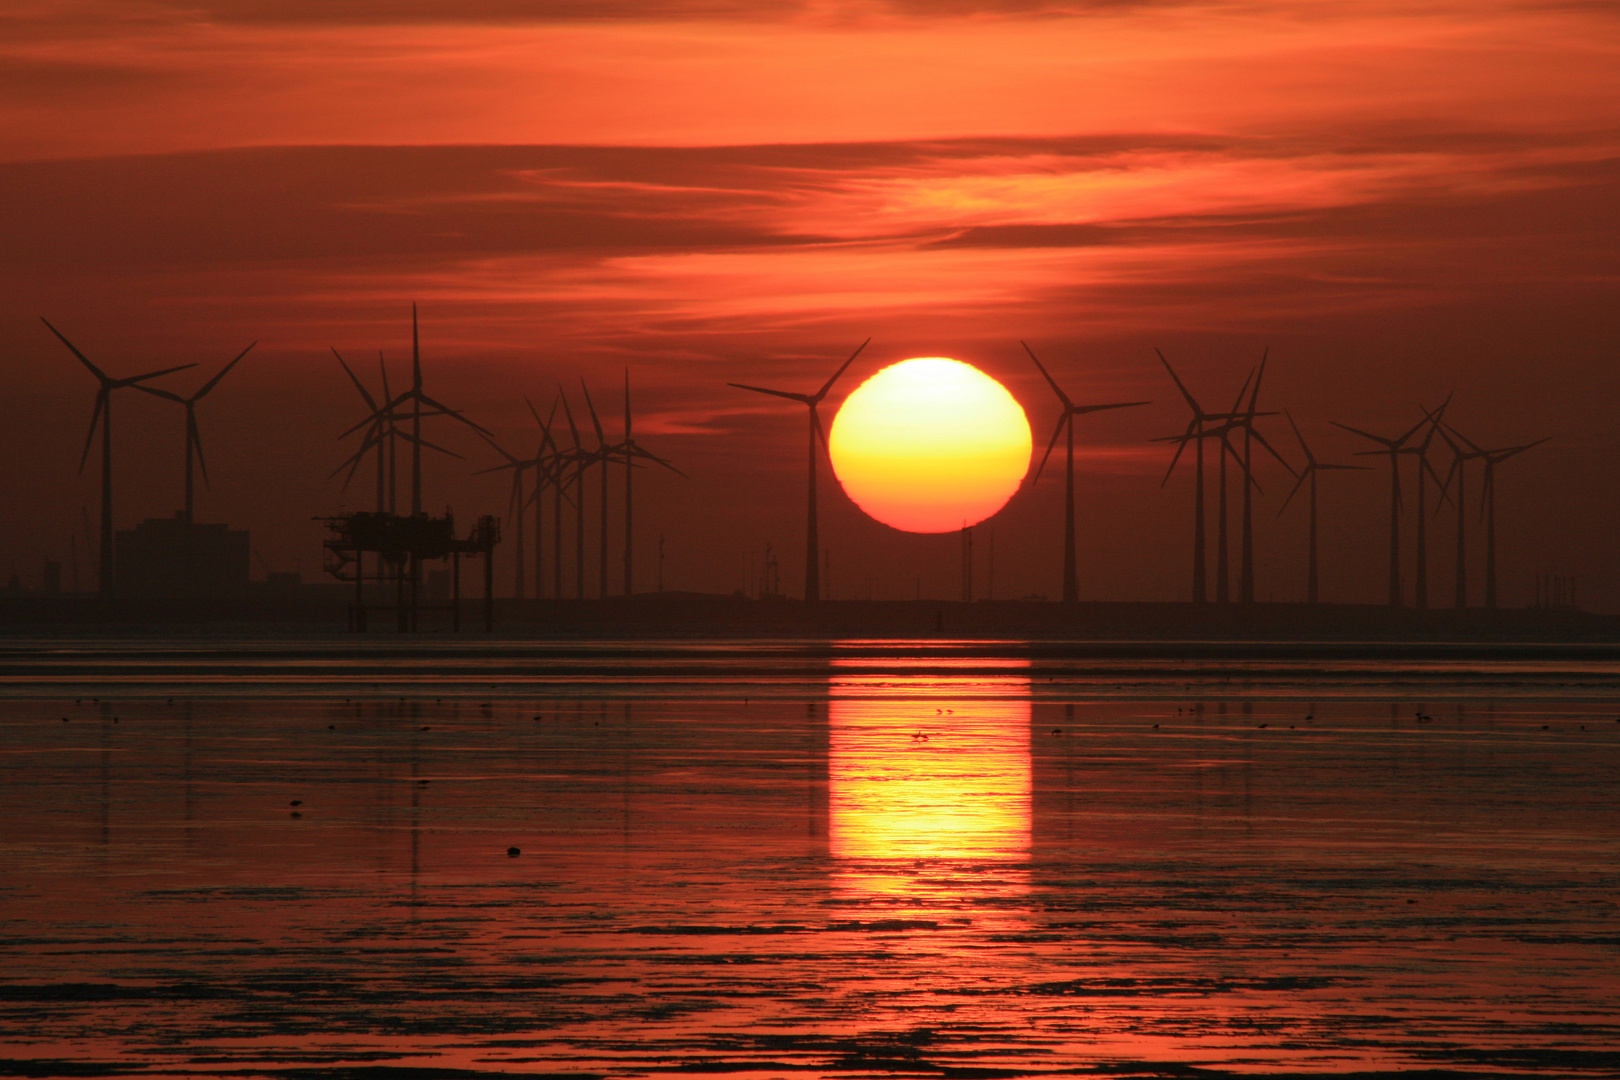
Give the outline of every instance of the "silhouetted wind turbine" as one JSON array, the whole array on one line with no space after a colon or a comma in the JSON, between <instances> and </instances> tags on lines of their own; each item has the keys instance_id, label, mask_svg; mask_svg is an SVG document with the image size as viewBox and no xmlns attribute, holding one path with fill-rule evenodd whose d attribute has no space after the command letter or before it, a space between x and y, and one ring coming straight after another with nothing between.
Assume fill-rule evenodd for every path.
<instances>
[{"instance_id":1,"label":"silhouetted wind turbine","mask_svg":"<svg viewBox=\"0 0 1620 1080\"><path fill-rule=\"evenodd\" d=\"M82 473L99 422L102 433L102 478L98 594L104 598L111 595L115 580L112 475L111 418L111 395L113 390L134 386L148 380L196 366L189 363L122 379L114 379L104 373L93 363L56 328L42 317L42 321L59 340L75 355L99 381L94 410L79 468Z\"/></svg>"},{"instance_id":2,"label":"silhouetted wind turbine","mask_svg":"<svg viewBox=\"0 0 1620 1080\"><path fill-rule=\"evenodd\" d=\"M1244 435L1244 444L1242 464L1245 477L1242 511L1240 583L1240 603L1254 604L1255 585L1254 570L1252 505L1252 493L1258 486L1253 473L1253 445L1257 442L1292 475L1298 475L1293 468L1265 439L1254 427L1254 420L1259 416L1276 415L1256 412L1258 395L1269 355L1268 347L1264 352L1251 390L1247 407L1240 420Z\"/></svg>"},{"instance_id":3,"label":"silhouetted wind turbine","mask_svg":"<svg viewBox=\"0 0 1620 1080\"><path fill-rule=\"evenodd\" d=\"M534 591L537 599L543 595L543 493L547 487L557 482L561 471L561 457L551 436L551 426L554 421L558 404L554 402L548 420L542 421L532 402L525 396L525 402L540 431L534 457L531 461L536 473L532 499L534 506Z\"/></svg>"},{"instance_id":4,"label":"silhouetted wind turbine","mask_svg":"<svg viewBox=\"0 0 1620 1080\"><path fill-rule=\"evenodd\" d=\"M1252 369L1240 389L1230 412L1224 415L1227 421L1217 428L1210 430L1209 434L1219 438L1221 446L1218 482L1218 504L1216 601L1220 604L1229 603L1229 551L1228 538L1229 522L1227 488L1227 456L1237 459L1240 466L1245 465L1231 445L1229 436L1239 425L1236 421L1243 398L1254 376ZM1252 479L1245 470L1245 489Z\"/></svg>"},{"instance_id":5,"label":"silhouetted wind turbine","mask_svg":"<svg viewBox=\"0 0 1620 1080\"><path fill-rule=\"evenodd\" d=\"M1370 440L1384 447L1383 450L1362 452L1358 456L1385 454L1389 458L1391 482L1390 530L1388 604L1392 607L1401 607L1402 593L1400 569L1399 518L1402 507L1399 467L1399 458L1407 441L1428 421L1427 416L1397 438L1386 438L1331 420L1334 425Z\"/></svg>"},{"instance_id":6,"label":"silhouetted wind turbine","mask_svg":"<svg viewBox=\"0 0 1620 1080\"><path fill-rule=\"evenodd\" d=\"M600 475L599 556L599 599L608 596L609 528L609 464L614 458L618 448L607 444L604 429L583 377L580 384L599 445L592 455L599 468Z\"/></svg>"},{"instance_id":7,"label":"silhouetted wind turbine","mask_svg":"<svg viewBox=\"0 0 1620 1080\"><path fill-rule=\"evenodd\" d=\"M201 470L206 486L209 482L195 409L196 403L211 391L238 362L255 346L256 341L244 349L200 389L187 399L172 392L143 385L136 385L139 390L181 404L185 410L185 500L184 517L187 522L194 521L194 492L193 459Z\"/></svg>"},{"instance_id":8,"label":"silhouetted wind turbine","mask_svg":"<svg viewBox=\"0 0 1620 1080\"><path fill-rule=\"evenodd\" d=\"M1457 489L1454 501L1457 513L1456 530L1456 554L1454 578L1454 606L1459 609L1468 607L1465 504L1466 488L1465 463L1470 460L1483 458L1484 454L1476 449L1466 450L1452 438L1453 433L1461 440L1462 435L1443 423L1437 430L1453 454L1453 461L1442 484L1442 491L1449 491L1453 475L1457 480Z\"/></svg>"},{"instance_id":9,"label":"silhouetted wind turbine","mask_svg":"<svg viewBox=\"0 0 1620 1080\"><path fill-rule=\"evenodd\" d=\"M1517 446L1492 450L1481 449L1452 429L1452 433L1460 438L1484 461L1481 515L1486 524L1485 585L1485 607L1493 610L1497 605L1496 574L1495 508L1494 478L1496 466L1525 451L1548 441L1548 437Z\"/></svg>"},{"instance_id":10,"label":"silhouetted wind turbine","mask_svg":"<svg viewBox=\"0 0 1620 1080\"><path fill-rule=\"evenodd\" d=\"M367 390L334 348L334 354L372 412L368 416L339 435L340 440L366 427L361 447L333 471L332 475L348 469L343 486L347 486L365 455L375 449L378 455L378 489L377 512L397 512L397 441L401 439L413 444L419 456L420 447L424 447L463 460L460 454L400 429L398 406L410 397L410 391L397 398L392 397L384 355L379 350L379 367L383 393L381 405ZM433 411L422 412L419 408L413 413L418 427L422 418L441 415L451 415L472 427L481 434L488 434L483 429L450 410L437 406Z\"/></svg>"},{"instance_id":11,"label":"silhouetted wind turbine","mask_svg":"<svg viewBox=\"0 0 1620 1080\"><path fill-rule=\"evenodd\" d=\"M1190 438L1195 444L1195 483L1192 600L1197 603L1207 602L1207 557L1206 548L1205 477L1202 434L1205 422L1216 417L1202 411L1201 407L1176 374L1161 350L1155 351L1191 410L1191 417L1161 484L1161 489L1167 482Z\"/></svg>"},{"instance_id":12,"label":"silhouetted wind turbine","mask_svg":"<svg viewBox=\"0 0 1620 1080\"><path fill-rule=\"evenodd\" d=\"M1427 458L1427 451L1450 400L1450 394L1436 411L1423 410L1429 426L1421 442L1416 446L1405 448L1400 452L1414 455L1418 460L1417 479L1416 559L1414 578L1414 609L1421 611L1428 609L1426 524L1427 520L1425 476L1432 476L1441 487L1441 499L1448 498L1444 486Z\"/></svg>"},{"instance_id":13,"label":"silhouetted wind turbine","mask_svg":"<svg viewBox=\"0 0 1620 1080\"><path fill-rule=\"evenodd\" d=\"M624 440L619 449L624 456L625 472L625 533L623 559L624 595L629 596L633 594L633 540L632 525L633 503L632 481L634 460L638 458L651 461L681 476L686 475L668 461L648 451L639 444L633 436L629 373L626 367L624 389Z\"/></svg>"},{"instance_id":14,"label":"silhouetted wind turbine","mask_svg":"<svg viewBox=\"0 0 1620 1080\"><path fill-rule=\"evenodd\" d=\"M572 483L575 490L576 562L575 598L583 601L585 573L584 552L585 517L584 484L585 472L592 455L581 446L578 428L564 394L559 393L570 431L573 447L568 453L568 459L574 466Z\"/></svg>"},{"instance_id":15,"label":"silhouetted wind turbine","mask_svg":"<svg viewBox=\"0 0 1620 1080\"><path fill-rule=\"evenodd\" d=\"M1022 345L1057 396L1063 409L1041 461L1031 481L1031 487L1038 479L1061 433L1066 435L1065 514L1063 575L1063 601L1074 602L1078 600L1076 553L1074 475L1074 445L1073 422L1075 416L1100 411L1139 406L1151 403L1146 401L1075 406L1026 343L1021 341Z\"/></svg>"},{"instance_id":16,"label":"silhouetted wind turbine","mask_svg":"<svg viewBox=\"0 0 1620 1080\"><path fill-rule=\"evenodd\" d=\"M806 601L818 601L820 597L819 567L820 563L817 515L817 487L818 441L823 447L826 442L825 432L819 418L818 407L833 385L870 341L863 342L815 394L809 395L769 389L744 384L728 383L733 387L783 398L806 404L809 409L808 497L805 596Z\"/></svg>"},{"instance_id":17,"label":"silhouetted wind turbine","mask_svg":"<svg viewBox=\"0 0 1620 1080\"><path fill-rule=\"evenodd\" d=\"M1352 470L1365 471L1369 467L1317 462L1291 415L1284 410L1306 460L1306 465L1298 474L1298 479L1277 513L1279 518L1299 489L1309 480L1309 512L1307 604L1319 604L1317 483L1316 474L1322 470Z\"/></svg>"},{"instance_id":18,"label":"silhouetted wind turbine","mask_svg":"<svg viewBox=\"0 0 1620 1080\"><path fill-rule=\"evenodd\" d=\"M518 458L507 450L491 436L484 435L484 440L505 459L506 463L478 471L480 474L510 469L512 476L511 490L509 494L509 512L513 518L513 540L515 555L514 597L521 601L527 598L525 555L524 518L525 501L522 481L525 470L538 462Z\"/></svg>"},{"instance_id":19,"label":"silhouetted wind turbine","mask_svg":"<svg viewBox=\"0 0 1620 1080\"><path fill-rule=\"evenodd\" d=\"M344 490L357 470L366 452L375 448L377 456L376 489L376 512L381 513L388 511L387 441L383 430L388 423L387 419L373 419L359 451L330 474L334 476L345 468L349 470L343 485ZM332 352L364 401L374 418L381 416L378 403L333 346Z\"/></svg>"}]
</instances>

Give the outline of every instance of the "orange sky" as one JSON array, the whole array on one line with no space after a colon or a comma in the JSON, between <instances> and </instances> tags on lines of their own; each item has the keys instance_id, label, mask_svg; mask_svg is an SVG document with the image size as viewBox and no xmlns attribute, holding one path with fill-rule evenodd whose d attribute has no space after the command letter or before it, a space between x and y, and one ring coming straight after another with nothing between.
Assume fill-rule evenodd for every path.
<instances>
[{"instance_id":1,"label":"orange sky","mask_svg":"<svg viewBox=\"0 0 1620 1080\"><path fill-rule=\"evenodd\" d=\"M1597 481L1613 472L1620 93L1620 16L1597 4L775 4L588 2L546 5L549 21L508 0L331 5L254 0L192 4L22 1L0 17L0 344L7 355L4 453L33 464L0 505L17 527L0 545L0 570L32 575L43 556L61 557L96 481L74 473L94 386L37 322L42 313L117 373L198 360L200 379L252 339L262 344L201 412L215 483L202 515L251 527L267 561L313 573L320 535L307 519L345 500L327 479L353 406L326 349L404 356L407 302L421 301L431 377L441 392L516 440L525 393L548 399L556 380L635 373L648 438L694 474L687 487L649 486L650 527L671 536L673 586L730 590L767 540L795 566L802 416L724 386L730 379L810 390L864 337L875 339L843 392L885 364L914 355L958 355L1002 379L1023 402L1044 446L1053 404L1016 344L1028 338L1085 400L1155 399L1156 405L1083 424L1092 520L1081 595L1172 597L1185 588L1185 489L1156 487L1166 454L1147 440L1185 422L1150 349L1163 346L1203 394L1228 397L1265 344L1273 347L1272 389L1330 457L1361 448L1325 421L1407 427L1416 407L1457 389L1456 423L1485 443L1558 436L1504 486L1505 595L1517 603L1537 570L1582 574L1592 600L1620 610L1620 583L1608 579L1617 519ZM835 579L879 595L920 564L938 596L955 588L954 548L918 554L827 492ZM142 400L122 412L120 525L178 506L167 413ZM1002 592L1055 592L1052 479L1008 507L1002 541ZM1342 571L1328 598L1378 597L1378 491L1349 482L1333 525ZM499 479L469 477L473 465L436 472L437 496L465 515L502 508ZM1278 598L1295 591L1296 521L1288 517L1265 542Z\"/></svg>"}]
</instances>

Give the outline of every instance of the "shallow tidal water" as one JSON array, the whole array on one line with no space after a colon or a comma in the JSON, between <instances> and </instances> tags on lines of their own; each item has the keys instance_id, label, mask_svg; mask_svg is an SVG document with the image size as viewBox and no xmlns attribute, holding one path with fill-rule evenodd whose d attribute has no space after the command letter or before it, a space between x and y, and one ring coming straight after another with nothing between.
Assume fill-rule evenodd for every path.
<instances>
[{"instance_id":1,"label":"shallow tidal water","mask_svg":"<svg viewBox=\"0 0 1620 1080\"><path fill-rule=\"evenodd\" d=\"M1416 1074L1431 1076L1620 1076L1620 665L1604 659L1313 659L1175 651L1121 660L1007 642L356 646L334 643L34 642L0 647L0 1075L433 1077L480 1074L914 1077Z\"/></svg>"}]
</instances>

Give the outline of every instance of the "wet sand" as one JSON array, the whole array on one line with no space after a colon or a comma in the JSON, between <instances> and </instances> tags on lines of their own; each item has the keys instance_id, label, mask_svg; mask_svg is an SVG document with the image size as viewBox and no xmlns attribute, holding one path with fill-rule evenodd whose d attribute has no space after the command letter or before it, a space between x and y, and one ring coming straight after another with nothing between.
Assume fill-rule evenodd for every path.
<instances>
[{"instance_id":1,"label":"wet sand","mask_svg":"<svg viewBox=\"0 0 1620 1080\"><path fill-rule=\"evenodd\" d=\"M323 643L81 642L0 656L0 809L8 826L0 843L0 1071L12 1075L432 1077L470 1074L876 1076L1423 1074L1620 1076L1620 692L1613 667L1603 659L1421 659L1399 666L1358 658L1073 656L1013 643L950 646L802 643L578 648L567 654L429 643L336 656Z\"/></svg>"}]
</instances>

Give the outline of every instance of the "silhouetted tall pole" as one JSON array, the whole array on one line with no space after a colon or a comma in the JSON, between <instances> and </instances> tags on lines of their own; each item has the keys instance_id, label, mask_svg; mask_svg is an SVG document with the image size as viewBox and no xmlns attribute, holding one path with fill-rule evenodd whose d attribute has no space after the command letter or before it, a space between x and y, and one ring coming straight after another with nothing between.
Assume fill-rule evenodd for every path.
<instances>
[{"instance_id":1,"label":"silhouetted tall pole","mask_svg":"<svg viewBox=\"0 0 1620 1080\"><path fill-rule=\"evenodd\" d=\"M1413 455L1417 461L1417 488L1416 559L1414 575L1414 609L1420 611L1428 610L1426 523L1427 519L1426 494L1426 477L1433 474L1433 470L1427 458L1427 451L1450 399L1448 395L1447 401L1432 413L1424 410L1429 427L1420 444L1404 451Z\"/></svg>"},{"instance_id":2,"label":"silhouetted tall pole","mask_svg":"<svg viewBox=\"0 0 1620 1080\"><path fill-rule=\"evenodd\" d=\"M734 387L800 402L809 407L807 510L805 597L806 601L818 601L820 597L820 563L817 485L818 459L818 441L825 446L826 438L819 416L818 407L833 385L871 340L867 338L814 395L809 395L769 389L744 384L728 383Z\"/></svg>"},{"instance_id":3,"label":"silhouetted tall pole","mask_svg":"<svg viewBox=\"0 0 1620 1080\"><path fill-rule=\"evenodd\" d=\"M1302 485L1309 479L1309 506L1307 604L1319 604L1318 516L1317 473L1322 470L1366 470L1363 466L1343 465L1317 462L1290 413L1286 414L1306 461L1305 467L1297 475L1297 480L1278 512L1279 518Z\"/></svg>"},{"instance_id":4,"label":"silhouetted tall pole","mask_svg":"<svg viewBox=\"0 0 1620 1080\"><path fill-rule=\"evenodd\" d=\"M1217 551L1216 559L1217 569L1216 591L1218 604L1230 603L1230 585L1228 536L1229 520L1227 490L1227 456L1238 457L1230 442L1229 436L1234 426L1232 419L1238 417L1244 396L1255 374L1251 370L1234 401L1231 411L1224 415L1228 421L1217 430L1220 446L1220 453L1218 498ZM1249 478L1245 467L1244 486L1247 492ZM1245 464L1239 459L1239 465Z\"/></svg>"},{"instance_id":5,"label":"silhouetted tall pole","mask_svg":"<svg viewBox=\"0 0 1620 1080\"><path fill-rule=\"evenodd\" d=\"M1242 504L1240 574L1240 603L1254 604L1254 562L1252 508L1253 476L1253 445L1255 433L1253 427L1260 387L1269 353L1267 348L1263 354L1253 385L1244 419L1243 471L1245 475Z\"/></svg>"},{"instance_id":6,"label":"silhouetted tall pole","mask_svg":"<svg viewBox=\"0 0 1620 1080\"><path fill-rule=\"evenodd\" d=\"M1426 417L1398 438L1382 437L1333 421L1334 425L1382 445L1384 450L1363 452L1361 456L1383 454L1389 458L1391 487L1388 603L1392 608L1402 605L1402 588L1400 568L1399 520L1402 507L1399 471L1399 457L1406 442L1427 422Z\"/></svg>"},{"instance_id":7,"label":"silhouetted tall pole","mask_svg":"<svg viewBox=\"0 0 1620 1080\"><path fill-rule=\"evenodd\" d=\"M1454 501L1457 513L1456 528L1456 551L1454 575L1454 606L1459 609L1468 607L1466 524L1465 508L1466 496L1466 461L1484 456L1476 448L1464 449L1452 436L1468 441L1448 425L1440 425L1439 433L1453 454L1452 464L1443 483L1443 490L1449 490L1453 475L1457 481L1457 489Z\"/></svg>"},{"instance_id":8,"label":"silhouetted tall pole","mask_svg":"<svg viewBox=\"0 0 1620 1080\"><path fill-rule=\"evenodd\" d=\"M1116 403L1075 406L1041 363L1027 344L1021 341L1022 345L1058 398L1063 408L1045 453L1031 481L1032 486L1039 478L1061 432L1066 436L1065 499L1063 576L1062 598L1066 602L1076 602L1078 598L1076 555L1075 500L1074 485L1074 417L1092 412L1144 405L1151 402Z\"/></svg>"},{"instance_id":9,"label":"silhouetted tall pole","mask_svg":"<svg viewBox=\"0 0 1620 1080\"><path fill-rule=\"evenodd\" d=\"M1486 526L1485 555L1485 606L1493 610L1497 605L1496 573L1495 510L1495 470L1498 465L1515 456L1549 440L1545 438L1527 444L1495 450L1483 450L1451 429L1472 451L1485 462L1482 485L1482 513Z\"/></svg>"},{"instance_id":10,"label":"silhouetted tall pole","mask_svg":"<svg viewBox=\"0 0 1620 1080\"><path fill-rule=\"evenodd\" d=\"M98 593L103 599L111 595L116 580L115 568L112 478L111 415L111 395L113 390L132 386L163 375L191 368L194 364L185 364L124 379L114 379L106 375L44 317L40 320L90 371L100 383L90 427L82 455L80 469L82 473L99 423L102 434L102 466L100 539Z\"/></svg>"},{"instance_id":11,"label":"silhouetted tall pole","mask_svg":"<svg viewBox=\"0 0 1620 1080\"><path fill-rule=\"evenodd\" d=\"M1196 400L1187 389L1159 349L1154 350L1185 400L1192 414L1184 434L1164 441L1177 441L1178 447L1160 487L1167 483L1181 454L1190 440L1195 446L1195 477L1192 598L1195 603L1207 603L1207 552L1205 496L1205 474L1203 444L1206 434L1205 425L1207 421L1219 418L1217 414L1204 413Z\"/></svg>"},{"instance_id":12,"label":"silhouetted tall pole","mask_svg":"<svg viewBox=\"0 0 1620 1080\"><path fill-rule=\"evenodd\" d=\"M195 412L197 402L211 391L237 363L255 346L256 342L245 348L199 390L189 398L161 389L140 385L135 388L150 394L181 404L185 410L184 519L188 522L194 521L194 460L201 468L205 484L209 481Z\"/></svg>"},{"instance_id":13,"label":"silhouetted tall pole","mask_svg":"<svg viewBox=\"0 0 1620 1080\"><path fill-rule=\"evenodd\" d=\"M646 450L635 438L633 432L628 368L625 372L624 409L624 424L625 438L619 449L624 454L625 476L624 594L628 596L633 594L633 541L632 520L633 508L632 475L638 458L653 462L684 478L685 474L666 460Z\"/></svg>"},{"instance_id":14,"label":"silhouetted tall pole","mask_svg":"<svg viewBox=\"0 0 1620 1080\"><path fill-rule=\"evenodd\" d=\"M421 435L422 372L421 368L417 304L412 302L413 371L412 375L412 492L411 515L422 514Z\"/></svg>"}]
</instances>

